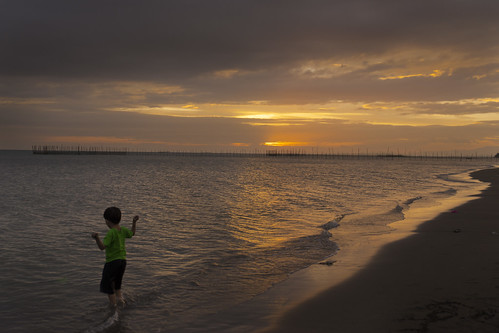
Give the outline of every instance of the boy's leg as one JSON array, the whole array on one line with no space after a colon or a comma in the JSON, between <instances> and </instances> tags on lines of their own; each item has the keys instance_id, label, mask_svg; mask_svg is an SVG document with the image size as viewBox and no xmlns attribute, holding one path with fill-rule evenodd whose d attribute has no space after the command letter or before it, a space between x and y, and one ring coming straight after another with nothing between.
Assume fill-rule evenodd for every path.
<instances>
[{"instance_id":1,"label":"boy's leg","mask_svg":"<svg viewBox=\"0 0 499 333\"><path fill-rule=\"evenodd\" d=\"M122 289L117 289L119 290L115 290L116 300L118 302L122 303L122 305L126 305L124 304L126 303L122 295L121 290Z\"/></svg>"},{"instance_id":2,"label":"boy's leg","mask_svg":"<svg viewBox=\"0 0 499 333\"><path fill-rule=\"evenodd\" d=\"M114 294L108 294L109 301L111 306L115 307L117 304L116 299L116 295Z\"/></svg>"},{"instance_id":3,"label":"boy's leg","mask_svg":"<svg viewBox=\"0 0 499 333\"><path fill-rule=\"evenodd\" d=\"M100 291L108 294L109 301L111 306L116 306L118 301L125 303L122 296L121 289L121 285L123 276L126 266L126 260L116 260L105 264L103 272L103 277L101 281Z\"/></svg>"},{"instance_id":4,"label":"boy's leg","mask_svg":"<svg viewBox=\"0 0 499 333\"><path fill-rule=\"evenodd\" d=\"M123 277L126 267L126 260L119 260L119 268L117 272L116 276L113 282L113 290L115 291L116 295L116 299L117 301L123 303L121 304L125 304L125 301L122 295L121 290L121 286Z\"/></svg>"},{"instance_id":5,"label":"boy's leg","mask_svg":"<svg viewBox=\"0 0 499 333\"><path fill-rule=\"evenodd\" d=\"M115 290L113 279L112 280L113 272L113 264L111 261L110 263L106 263L103 270L102 277L100 285L100 291L107 294L109 300L110 306L116 306L116 298L114 288Z\"/></svg>"}]
</instances>

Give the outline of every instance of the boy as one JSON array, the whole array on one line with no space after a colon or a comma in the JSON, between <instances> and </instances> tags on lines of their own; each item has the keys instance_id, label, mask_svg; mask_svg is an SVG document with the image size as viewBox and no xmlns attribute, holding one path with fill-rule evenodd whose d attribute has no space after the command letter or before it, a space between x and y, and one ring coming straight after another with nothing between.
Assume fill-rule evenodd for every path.
<instances>
[{"instance_id":1,"label":"boy","mask_svg":"<svg viewBox=\"0 0 499 333\"><path fill-rule=\"evenodd\" d=\"M119 225L121 218L121 212L119 208L115 207L108 207L104 213L104 218L109 229L103 241L99 237L99 233L92 233L92 238L94 238L100 250L106 250L106 262L103 271L100 286L100 291L109 295L110 306L117 306L117 299L124 304L125 303L121 293L121 285L126 266L126 261L125 238L130 238L135 234L136 226L139 216L134 216L131 230L125 227Z\"/></svg>"}]
</instances>

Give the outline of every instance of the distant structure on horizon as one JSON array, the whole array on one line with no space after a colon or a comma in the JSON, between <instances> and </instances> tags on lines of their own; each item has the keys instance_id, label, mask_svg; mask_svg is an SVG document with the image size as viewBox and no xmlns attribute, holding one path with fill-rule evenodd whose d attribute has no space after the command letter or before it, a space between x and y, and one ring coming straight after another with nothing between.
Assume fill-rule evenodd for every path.
<instances>
[{"instance_id":1,"label":"distant structure on horizon","mask_svg":"<svg viewBox=\"0 0 499 333\"><path fill-rule=\"evenodd\" d=\"M129 149L123 148L115 148L93 147L72 146L40 145L33 145L32 148L33 154L44 154L67 155L126 155L128 150Z\"/></svg>"},{"instance_id":2,"label":"distant structure on horizon","mask_svg":"<svg viewBox=\"0 0 499 333\"><path fill-rule=\"evenodd\" d=\"M33 145L32 150L33 154L44 155L160 155L193 156L214 156L249 157L253 156L281 158L301 158L350 159L350 158L361 159L456 159L463 160L499 158L499 152L494 157L492 154L488 155L468 154L456 153L427 153L421 152L414 154L403 154L387 152L383 153L366 153L356 152L348 153L330 152L326 153L318 152L308 152L301 149L272 149L264 151L244 152L200 152L178 151L136 151L125 148L95 147L52 145Z\"/></svg>"}]
</instances>

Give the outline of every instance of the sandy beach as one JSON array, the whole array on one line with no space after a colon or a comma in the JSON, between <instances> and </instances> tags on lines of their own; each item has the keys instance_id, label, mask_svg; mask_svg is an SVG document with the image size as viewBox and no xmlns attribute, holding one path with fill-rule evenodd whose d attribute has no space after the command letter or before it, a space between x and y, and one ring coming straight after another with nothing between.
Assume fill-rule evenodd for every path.
<instances>
[{"instance_id":1,"label":"sandy beach","mask_svg":"<svg viewBox=\"0 0 499 333\"><path fill-rule=\"evenodd\" d=\"M411 236L384 246L362 270L347 280L299 304L278 317L274 325L264 332L499 332L499 212L497 208L499 201L499 168L473 172L472 177L492 184L476 198L454 209L440 214L434 219L419 226Z\"/></svg>"}]
</instances>

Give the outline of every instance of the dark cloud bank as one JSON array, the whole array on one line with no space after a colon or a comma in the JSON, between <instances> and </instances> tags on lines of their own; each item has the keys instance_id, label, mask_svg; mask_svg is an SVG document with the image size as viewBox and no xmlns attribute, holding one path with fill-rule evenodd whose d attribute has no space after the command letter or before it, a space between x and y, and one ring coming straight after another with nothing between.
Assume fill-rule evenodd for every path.
<instances>
[{"instance_id":1,"label":"dark cloud bank","mask_svg":"<svg viewBox=\"0 0 499 333\"><path fill-rule=\"evenodd\" d=\"M1 10L0 30L4 32L0 38L4 50L0 56L0 75L13 75L115 79L149 79L164 80L193 77L201 74L228 68L237 68L249 70L266 69L300 60L355 56L359 54L382 54L394 48L403 47L438 48L458 51L472 56L477 53L488 54L496 52L498 27L499 2L492 0L457 1L359 0L329 1L235 1L231 0L123 1L26 1L4 1Z\"/></svg>"}]
</instances>

